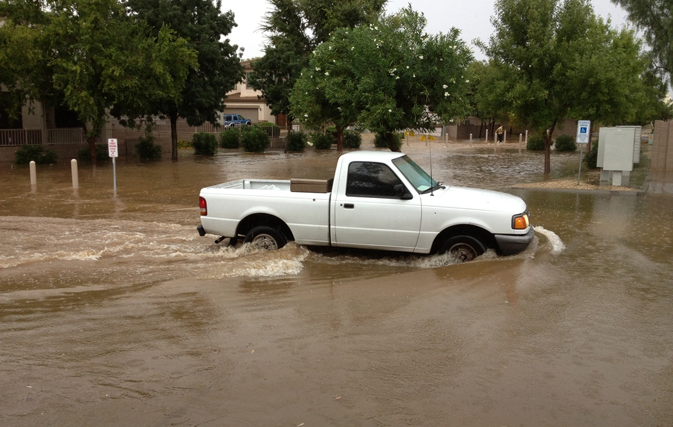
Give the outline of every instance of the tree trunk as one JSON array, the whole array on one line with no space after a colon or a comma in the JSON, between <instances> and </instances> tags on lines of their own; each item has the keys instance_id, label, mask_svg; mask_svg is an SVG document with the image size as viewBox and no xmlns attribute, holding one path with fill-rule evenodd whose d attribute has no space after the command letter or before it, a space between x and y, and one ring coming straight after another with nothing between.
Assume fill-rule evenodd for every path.
<instances>
[{"instance_id":1,"label":"tree trunk","mask_svg":"<svg viewBox=\"0 0 673 427\"><path fill-rule=\"evenodd\" d=\"M550 164L550 156L552 137L556 122L554 122L550 128L545 132L545 136L544 140L545 148L544 170L544 174L546 175L550 174L551 169Z\"/></svg>"},{"instance_id":2,"label":"tree trunk","mask_svg":"<svg viewBox=\"0 0 673 427\"><path fill-rule=\"evenodd\" d=\"M337 131L336 134L337 152L343 152L343 133L344 129L343 126L338 126L336 127Z\"/></svg>"},{"instance_id":3,"label":"tree trunk","mask_svg":"<svg viewBox=\"0 0 673 427\"><path fill-rule=\"evenodd\" d=\"M178 145L177 126L178 112L170 112L171 134L171 145L172 153L171 158L173 162L178 162Z\"/></svg>"},{"instance_id":4,"label":"tree trunk","mask_svg":"<svg viewBox=\"0 0 673 427\"><path fill-rule=\"evenodd\" d=\"M293 121L289 115L287 115L286 118L286 129L288 132L292 131Z\"/></svg>"},{"instance_id":5,"label":"tree trunk","mask_svg":"<svg viewBox=\"0 0 673 427\"><path fill-rule=\"evenodd\" d=\"M82 125L83 130L90 152L90 158L91 164L95 166L97 162L96 153L96 146L95 148L96 137L94 136L89 136L86 124Z\"/></svg>"}]
</instances>

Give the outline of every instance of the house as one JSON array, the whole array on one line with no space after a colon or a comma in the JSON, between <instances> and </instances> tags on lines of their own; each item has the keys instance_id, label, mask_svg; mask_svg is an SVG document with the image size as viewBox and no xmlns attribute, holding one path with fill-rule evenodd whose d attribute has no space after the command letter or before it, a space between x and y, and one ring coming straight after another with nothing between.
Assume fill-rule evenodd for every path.
<instances>
[{"instance_id":1,"label":"house","mask_svg":"<svg viewBox=\"0 0 673 427\"><path fill-rule=\"evenodd\" d=\"M245 71L245 76L243 80L237 84L235 88L227 93L227 97L225 100L226 107L222 114L238 114L252 121L252 123L267 122L278 124L275 116L271 115L271 109L266 104L261 92L254 89L248 85L249 77L253 70L251 60L241 62Z\"/></svg>"}]
</instances>

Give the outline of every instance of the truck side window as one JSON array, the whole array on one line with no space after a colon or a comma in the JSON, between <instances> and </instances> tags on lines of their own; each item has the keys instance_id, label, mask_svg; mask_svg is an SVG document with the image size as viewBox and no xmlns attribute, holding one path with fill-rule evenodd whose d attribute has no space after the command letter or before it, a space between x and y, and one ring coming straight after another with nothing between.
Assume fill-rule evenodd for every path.
<instances>
[{"instance_id":1,"label":"truck side window","mask_svg":"<svg viewBox=\"0 0 673 427\"><path fill-rule=\"evenodd\" d=\"M367 162L353 162L349 164L346 191L346 195L353 197L369 197L392 198L399 198L399 194L395 191L394 187L402 183L390 168L386 164Z\"/></svg>"}]
</instances>

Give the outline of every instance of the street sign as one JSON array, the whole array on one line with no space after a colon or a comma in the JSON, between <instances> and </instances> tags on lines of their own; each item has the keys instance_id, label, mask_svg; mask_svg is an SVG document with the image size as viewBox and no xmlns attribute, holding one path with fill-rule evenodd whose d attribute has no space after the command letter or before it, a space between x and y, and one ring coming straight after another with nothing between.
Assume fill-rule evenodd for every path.
<instances>
[{"instance_id":1,"label":"street sign","mask_svg":"<svg viewBox=\"0 0 673 427\"><path fill-rule=\"evenodd\" d=\"M580 185L581 174L582 156L582 149L584 144L588 144L590 141L590 130L591 120L579 120L577 130L576 143L581 145L580 146L579 166L578 173L578 185Z\"/></svg>"},{"instance_id":2,"label":"street sign","mask_svg":"<svg viewBox=\"0 0 673 427\"><path fill-rule=\"evenodd\" d=\"M118 146L117 139L111 138L108 141L108 147L109 155L112 159L113 165L113 173L114 191L116 196L117 185L116 184L116 161L115 161L118 156Z\"/></svg>"},{"instance_id":3,"label":"street sign","mask_svg":"<svg viewBox=\"0 0 673 427\"><path fill-rule=\"evenodd\" d=\"M576 139L576 144L588 144L590 140L590 130L591 120L578 120L578 127Z\"/></svg>"},{"instance_id":4,"label":"street sign","mask_svg":"<svg viewBox=\"0 0 673 427\"><path fill-rule=\"evenodd\" d=\"M112 139L108 139L108 145L109 157L113 158L118 157L118 143L117 139L111 138Z\"/></svg>"}]
</instances>

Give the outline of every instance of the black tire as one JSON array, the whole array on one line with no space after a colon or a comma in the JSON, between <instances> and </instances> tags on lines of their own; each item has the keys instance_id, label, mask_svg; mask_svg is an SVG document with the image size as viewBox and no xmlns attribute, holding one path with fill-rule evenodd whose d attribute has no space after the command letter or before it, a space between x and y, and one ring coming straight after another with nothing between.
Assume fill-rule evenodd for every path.
<instances>
[{"instance_id":1,"label":"black tire","mask_svg":"<svg viewBox=\"0 0 673 427\"><path fill-rule=\"evenodd\" d=\"M440 247L438 253L443 254L449 252L455 257L458 262L466 262L471 261L475 258L483 254L486 250L483 244L477 239L473 237L465 235L454 236L446 240Z\"/></svg>"},{"instance_id":2,"label":"black tire","mask_svg":"<svg viewBox=\"0 0 673 427\"><path fill-rule=\"evenodd\" d=\"M244 241L245 243L249 243L261 250L274 250L279 249L286 245L287 241L286 237L281 232L274 228L267 226L258 226L251 229L246 235Z\"/></svg>"}]
</instances>

